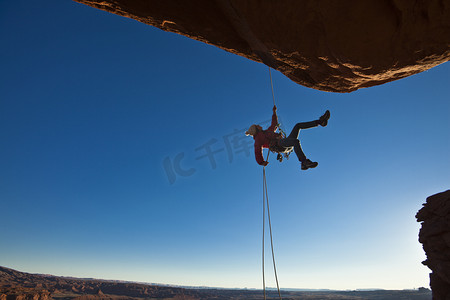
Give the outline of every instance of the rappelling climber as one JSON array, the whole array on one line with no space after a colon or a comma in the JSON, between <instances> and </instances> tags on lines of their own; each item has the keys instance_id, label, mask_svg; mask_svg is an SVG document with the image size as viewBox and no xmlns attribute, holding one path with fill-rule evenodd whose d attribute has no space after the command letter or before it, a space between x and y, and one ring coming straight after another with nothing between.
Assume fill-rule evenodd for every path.
<instances>
[{"instance_id":1,"label":"rappelling climber","mask_svg":"<svg viewBox=\"0 0 450 300\"><path fill-rule=\"evenodd\" d=\"M316 127L319 125L325 127L327 124L330 117L330 113L328 110L317 120L306 122L297 123L287 137L283 137L282 133L277 133L276 131L278 127L278 120L276 112L277 108L274 104L273 111L272 122L269 128L264 131L260 125L252 124L245 133L247 136L252 135L255 141L254 147L255 149L255 156L257 163L263 166L267 166L268 162L263 159L263 148L268 148L272 151L279 152L292 146L301 164L301 169L304 170L317 167L319 163L307 159L301 147L298 137L300 129L306 129Z\"/></svg>"}]
</instances>

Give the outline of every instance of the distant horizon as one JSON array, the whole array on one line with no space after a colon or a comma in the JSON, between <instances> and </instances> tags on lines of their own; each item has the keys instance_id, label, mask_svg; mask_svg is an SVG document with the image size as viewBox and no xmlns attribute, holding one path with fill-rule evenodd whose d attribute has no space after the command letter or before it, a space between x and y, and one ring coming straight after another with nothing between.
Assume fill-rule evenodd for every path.
<instances>
[{"instance_id":1,"label":"distant horizon","mask_svg":"<svg viewBox=\"0 0 450 300\"><path fill-rule=\"evenodd\" d=\"M251 290L262 291L262 288L256 288L246 287L242 288L236 287L228 287L206 286L194 286L179 284L172 284L152 282L138 281L133 281L117 279L113 279L90 277L76 277L68 275L58 275L43 273L39 273L27 272L19 270L4 266L0 266L0 268L4 268L19 272L33 275L37 275L57 277L80 280L94 280L110 282L127 283L132 283L150 285L172 287L192 289L213 289L236 290ZM415 291L424 288L430 290L432 290L428 287L409 288L399 289L393 289L371 288L349 289L336 289L320 288L316 289L308 288L298 288L280 287L280 290L293 291ZM266 290L277 290L276 286L274 287L266 286Z\"/></svg>"}]
</instances>

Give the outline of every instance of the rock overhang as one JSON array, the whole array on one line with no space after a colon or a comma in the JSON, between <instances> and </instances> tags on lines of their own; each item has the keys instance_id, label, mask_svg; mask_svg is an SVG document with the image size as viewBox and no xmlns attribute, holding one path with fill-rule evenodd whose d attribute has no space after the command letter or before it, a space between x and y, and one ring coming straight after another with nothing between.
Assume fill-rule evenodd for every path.
<instances>
[{"instance_id":1,"label":"rock overhang","mask_svg":"<svg viewBox=\"0 0 450 300\"><path fill-rule=\"evenodd\" d=\"M325 0L321 1L309 0L297 1L289 0L269 1L247 0L173 0L155 1L133 0L74 0L118 15L131 18L166 31L177 33L202 42L216 46L227 51L267 65L279 71L298 84L323 91L344 93L382 84L416 74L450 60L450 0L413 1L409 0L359 0L339 1Z\"/></svg>"}]
</instances>

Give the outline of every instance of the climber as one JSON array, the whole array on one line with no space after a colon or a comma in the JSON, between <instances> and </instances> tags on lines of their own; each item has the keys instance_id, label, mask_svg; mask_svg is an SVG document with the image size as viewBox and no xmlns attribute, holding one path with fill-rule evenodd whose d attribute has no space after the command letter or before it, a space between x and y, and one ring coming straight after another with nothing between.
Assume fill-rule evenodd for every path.
<instances>
[{"instance_id":1,"label":"climber","mask_svg":"<svg viewBox=\"0 0 450 300\"><path fill-rule=\"evenodd\" d=\"M302 150L298 136L301 129L306 129L316 127L320 125L324 127L327 126L328 120L330 117L330 113L328 110L317 120L306 122L297 123L287 137L283 137L281 133L277 133L276 131L278 127L278 120L276 112L277 108L274 105L273 110L272 123L268 129L263 130L261 126L255 124L251 125L245 133L248 136L253 136L255 142L254 146L255 150L255 156L257 163L263 166L267 166L268 162L263 159L263 148L269 148L270 151L280 152L280 149L285 149L291 147L293 147L296 154L301 164L301 169L304 170L317 167L318 163L307 159Z\"/></svg>"}]
</instances>

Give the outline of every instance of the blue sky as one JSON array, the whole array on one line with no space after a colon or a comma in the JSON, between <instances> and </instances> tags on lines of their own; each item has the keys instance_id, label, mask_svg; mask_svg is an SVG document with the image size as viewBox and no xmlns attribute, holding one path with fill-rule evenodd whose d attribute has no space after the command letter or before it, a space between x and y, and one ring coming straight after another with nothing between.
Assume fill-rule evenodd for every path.
<instances>
[{"instance_id":1,"label":"blue sky","mask_svg":"<svg viewBox=\"0 0 450 300\"><path fill-rule=\"evenodd\" d=\"M2 36L0 86L0 201L2 224L0 231L0 265L28 272L185 285L261 288L262 170L250 155L226 142L235 139L244 146L252 142L238 134L252 124L271 118L272 98L267 67L208 45L70 1L18 1L0 2L0 32ZM272 155L267 171L271 213L280 287L345 289L368 288L404 289L428 286L428 269L420 264L426 258L416 236L420 227L414 217L427 196L446 190L450 181L450 118L450 65L446 63L423 73L398 81L346 94L326 93L297 85L276 71L272 72L279 115L285 130L289 131L296 122L317 119L327 108L332 112L329 126L302 131L300 137L306 156L320 163L318 168L304 172L294 158L279 164ZM207 143L215 153L213 164L204 156ZM266 276L270 287L275 285L269 268ZM183 173L174 169L177 156Z\"/></svg>"}]
</instances>

